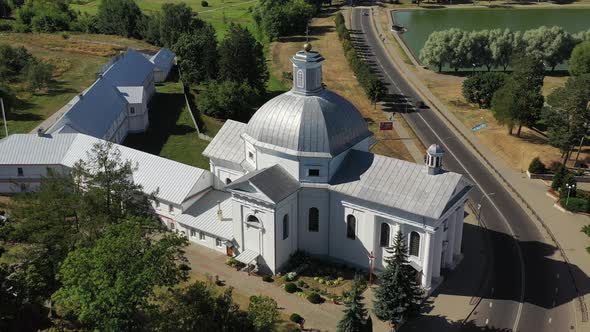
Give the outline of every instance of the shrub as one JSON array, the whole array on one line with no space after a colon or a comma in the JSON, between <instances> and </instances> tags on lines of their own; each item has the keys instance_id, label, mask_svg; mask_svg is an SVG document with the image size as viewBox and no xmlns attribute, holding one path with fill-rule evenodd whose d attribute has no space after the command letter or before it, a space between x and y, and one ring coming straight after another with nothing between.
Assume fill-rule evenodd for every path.
<instances>
[{"instance_id":1,"label":"shrub","mask_svg":"<svg viewBox=\"0 0 590 332\"><path fill-rule=\"evenodd\" d=\"M297 282L297 286L300 287L305 287L307 284L304 282L306 281L300 280Z\"/></svg>"},{"instance_id":2,"label":"shrub","mask_svg":"<svg viewBox=\"0 0 590 332\"><path fill-rule=\"evenodd\" d=\"M567 168L564 165L560 164L557 168L553 177L551 188L554 190L558 190L562 187L563 181L568 172Z\"/></svg>"},{"instance_id":3,"label":"shrub","mask_svg":"<svg viewBox=\"0 0 590 332\"><path fill-rule=\"evenodd\" d=\"M286 292L291 293L295 293L298 289L298 288L294 283L290 282L288 283L286 283L284 287Z\"/></svg>"},{"instance_id":4,"label":"shrub","mask_svg":"<svg viewBox=\"0 0 590 332\"><path fill-rule=\"evenodd\" d=\"M288 281L294 281L297 277L297 273L295 272L290 272L285 275L285 279Z\"/></svg>"},{"instance_id":5,"label":"shrub","mask_svg":"<svg viewBox=\"0 0 590 332\"><path fill-rule=\"evenodd\" d=\"M302 324L304 320L303 317L296 313L292 313L294 314L291 314L289 319L293 322L300 325Z\"/></svg>"},{"instance_id":6,"label":"shrub","mask_svg":"<svg viewBox=\"0 0 590 332\"><path fill-rule=\"evenodd\" d=\"M6 22L0 22L0 31L11 31L13 29L12 25Z\"/></svg>"},{"instance_id":7,"label":"shrub","mask_svg":"<svg viewBox=\"0 0 590 332\"><path fill-rule=\"evenodd\" d=\"M204 7L208 7L209 5L207 1L201 1L201 6Z\"/></svg>"},{"instance_id":8,"label":"shrub","mask_svg":"<svg viewBox=\"0 0 590 332\"><path fill-rule=\"evenodd\" d=\"M572 75L576 76L585 74L590 73L590 41L586 41L576 46L572 51L568 66L569 71Z\"/></svg>"},{"instance_id":9,"label":"shrub","mask_svg":"<svg viewBox=\"0 0 590 332\"><path fill-rule=\"evenodd\" d=\"M556 161L552 161L549 166L548 169L553 173L555 173L559 168L561 164L561 163Z\"/></svg>"},{"instance_id":10,"label":"shrub","mask_svg":"<svg viewBox=\"0 0 590 332\"><path fill-rule=\"evenodd\" d=\"M268 282L273 282L273 279L271 275L264 275L262 278L263 281Z\"/></svg>"},{"instance_id":11,"label":"shrub","mask_svg":"<svg viewBox=\"0 0 590 332\"><path fill-rule=\"evenodd\" d=\"M580 212L588 212L590 211L588 199L583 198L571 197L570 196L569 201L565 196L560 199L560 202L561 206L565 208L567 210L575 213ZM567 205L566 203L567 200Z\"/></svg>"},{"instance_id":12,"label":"shrub","mask_svg":"<svg viewBox=\"0 0 590 332\"><path fill-rule=\"evenodd\" d=\"M542 174L546 172L546 167L541 161L539 158L540 157L535 157L531 162L528 169L529 173L534 174Z\"/></svg>"},{"instance_id":13,"label":"shrub","mask_svg":"<svg viewBox=\"0 0 590 332\"><path fill-rule=\"evenodd\" d=\"M308 301L314 304L319 304L323 302L323 298L317 293L314 292L314 293L309 294L307 297Z\"/></svg>"},{"instance_id":14,"label":"shrub","mask_svg":"<svg viewBox=\"0 0 590 332\"><path fill-rule=\"evenodd\" d=\"M586 225L582 227L581 232L585 233L588 236L590 236L590 225Z\"/></svg>"},{"instance_id":15,"label":"shrub","mask_svg":"<svg viewBox=\"0 0 590 332\"><path fill-rule=\"evenodd\" d=\"M575 187L576 187L577 183L572 173L567 173L563 179L562 184L560 188L560 196L567 197L568 193L568 187L566 186L574 186L574 188L569 190L569 197L576 197L577 191Z\"/></svg>"},{"instance_id":16,"label":"shrub","mask_svg":"<svg viewBox=\"0 0 590 332\"><path fill-rule=\"evenodd\" d=\"M506 78L506 74L495 72L484 72L482 73L478 73L468 78L463 82L462 89L463 95L468 102L478 104L479 108L489 108L494 94L504 83Z\"/></svg>"},{"instance_id":17,"label":"shrub","mask_svg":"<svg viewBox=\"0 0 590 332\"><path fill-rule=\"evenodd\" d=\"M69 39L70 35L66 32L63 32L60 34L63 39L65 40Z\"/></svg>"},{"instance_id":18,"label":"shrub","mask_svg":"<svg viewBox=\"0 0 590 332\"><path fill-rule=\"evenodd\" d=\"M237 260L233 257L228 257L226 261L226 265L233 267L235 267L237 264Z\"/></svg>"}]
</instances>

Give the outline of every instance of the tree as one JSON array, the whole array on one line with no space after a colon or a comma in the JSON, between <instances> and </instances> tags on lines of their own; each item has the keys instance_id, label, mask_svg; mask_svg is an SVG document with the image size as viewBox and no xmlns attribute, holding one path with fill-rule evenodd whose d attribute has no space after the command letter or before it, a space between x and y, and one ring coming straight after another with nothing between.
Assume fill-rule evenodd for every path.
<instances>
[{"instance_id":1,"label":"tree","mask_svg":"<svg viewBox=\"0 0 590 332\"><path fill-rule=\"evenodd\" d=\"M61 266L57 278L63 285L52 297L63 314L76 317L83 324L92 329L105 330L131 330L140 328L139 313L147 310L150 304L149 300L154 294L155 287L171 287L188 278L186 260L182 248L188 243L185 238L170 232L155 232L151 226L152 220L139 218L131 218L120 224L108 226L104 235L92 247L76 249L70 252Z\"/></svg>"},{"instance_id":2,"label":"tree","mask_svg":"<svg viewBox=\"0 0 590 332\"><path fill-rule=\"evenodd\" d=\"M553 70L554 70L556 66L568 59L575 44L572 36L561 27L554 26L550 28L543 26L536 29L528 30L523 35L523 39L526 45L525 50L527 54L542 61Z\"/></svg>"},{"instance_id":3,"label":"tree","mask_svg":"<svg viewBox=\"0 0 590 332\"><path fill-rule=\"evenodd\" d=\"M25 68L25 77L28 85L28 89L33 92L38 91L44 88L47 88L52 78L53 71L54 67L52 65L37 61L30 61Z\"/></svg>"},{"instance_id":4,"label":"tree","mask_svg":"<svg viewBox=\"0 0 590 332\"><path fill-rule=\"evenodd\" d=\"M113 34L128 37L140 37L140 23L142 20L142 13L140 9L137 5L134 0L101 0L96 16L96 23L98 31L105 34Z\"/></svg>"},{"instance_id":5,"label":"tree","mask_svg":"<svg viewBox=\"0 0 590 332\"><path fill-rule=\"evenodd\" d=\"M469 50L469 60L472 66L485 66L489 72L494 65L493 56L491 48L490 37L490 30L483 30L479 31L474 31L469 33L464 37L469 39L470 52Z\"/></svg>"},{"instance_id":6,"label":"tree","mask_svg":"<svg viewBox=\"0 0 590 332\"><path fill-rule=\"evenodd\" d=\"M279 319L280 315L277 303L274 299L267 296L258 295L250 297L250 302L248 308L248 314L254 325L257 331L262 332L268 331L272 331L276 323Z\"/></svg>"},{"instance_id":7,"label":"tree","mask_svg":"<svg viewBox=\"0 0 590 332\"><path fill-rule=\"evenodd\" d=\"M260 92L264 91L266 82L268 79L268 73L262 45L256 40L249 30L241 26L231 23L227 33L219 46L219 79L238 82L245 82L254 89Z\"/></svg>"},{"instance_id":8,"label":"tree","mask_svg":"<svg viewBox=\"0 0 590 332\"><path fill-rule=\"evenodd\" d=\"M75 20L76 16L75 12L71 11L68 4L65 0L29 0L24 2L24 4L16 10L15 14L17 22L17 25L21 26L25 31L46 32L52 32L65 30L69 30L69 24Z\"/></svg>"},{"instance_id":9,"label":"tree","mask_svg":"<svg viewBox=\"0 0 590 332\"><path fill-rule=\"evenodd\" d=\"M315 11L314 6L303 0L262 0L257 3L253 11L253 17L259 30L263 32L270 40L274 40L279 37L296 34L301 34L305 33L308 23Z\"/></svg>"},{"instance_id":10,"label":"tree","mask_svg":"<svg viewBox=\"0 0 590 332\"><path fill-rule=\"evenodd\" d=\"M157 296L157 307L150 309L151 326L153 331L176 331L181 332L204 331L215 331L230 332L234 331L253 332L255 328L247 313L241 311L232 299L232 288L227 289L222 295L216 295L204 282L196 282L184 288L175 288Z\"/></svg>"},{"instance_id":11,"label":"tree","mask_svg":"<svg viewBox=\"0 0 590 332\"><path fill-rule=\"evenodd\" d=\"M10 16L12 12L12 8L9 3L8 0L0 0L0 18L5 18L10 17Z\"/></svg>"},{"instance_id":12,"label":"tree","mask_svg":"<svg viewBox=\"0 0 590 332\"><path fill-rule=\"evenodd\" d=\"M590 28L589 30L583 31L577 32L579 33L574 34L574 38L576 43L582 43L580 42L590 41Z\"/></svg>"},{"instance_id":13,"label":"tree","mask_svg":"<svg viewBox=\"0 0 590 332\"><path fill-rule=\"evenodd\" d=\"M584 74L590 74L590 41L586 41L576 46L571 53L571 57L569 61L568 67L570 74L574 76L578 76Z\"/></svg>"},{"instance_id":14,"label":"tree","mask_svg":"<svg viewBox=\"0 0 590 332\"><path fill-rule=\"evenodd\" d=\"M544 100L541 90L544 77L544 71L543 66L539 61L534 58L521 56L517 56L513 61L513 72L502 87L496 91L492 99L492 109L494 116L499 123L508 127L510 135L514 126L518 126L517 135L519 138L522 126L532 126L539 118L543 106Z\"/></svg>"},{"instance_id":15,"label":"tree","mask_svg":"<svg viewBox=\"0 0 590 332\"><path fill-rule=\"evenodd\" d=\"M479 108L489 108L494 94L498 89L502 87L506 79L506 75L494 72L489 72L485 73L477 73L464 80L462 89L463 95L468 102L478 104Z\"/></svg>"},{"instance_id":16,"label":"tree","mask_svg":"<svg viewBox=\"0 0 590 332\"><path fill-rule=\"evenodd\" d=\"M337 325L337 332L362 332L366 331L367 325L369 323L367 320L367 311L362 301L364 298L362 294L363 291L362 282L359 276L355 276L352 287L348 295L348 301L346 301L345 306L344 315Z\"/></svg>"},{"instance_id":17,"label":"tree","mask_svg":"<svg viewBox=\"0 0 590 332\"><path fill-rule=\"evenodd\" d=\"M443 66L449 62L452 55L452 51L449 45L449 34L445 31L436 31L430 34L422 49L420 53L420 60L427 65L438 68L438 71L441 72Z\"/></svg>"},{"instance_id":18,"label":"tree","mask_svg":"<svg viewBox=\"0 0 590 332\"><path fill-rule=\"evenodd\" d=\"M559 148L562 153L564 165L568 159L572 149L578 144L587 131L587 126L590 121L590 110L587 103L590 99L590 74L583 75L570 77L566 82L565 86L556 89L547 97L547 103L551 106L544 110L543 115L544 121L548 127L548 140L551 145Z\"/></svg>"},{"instance_id":19,"label":"tree","mask_svg":"<svg viewBox=\"0 0 590 332\"><path fill-rule=\"evenodd\" d=\"M0 44L0 81L4 80L9 81L14 79L18 76L28 63L34 59L30 52L26 48L22 47L23 46L14 48L9 45L5 44Z\"/></svg>"},{"instance_id":20,"label":"tree","mask_svg":"<svg viewBox=\"0 0 590 332\"><path fill-rule=\"evenodd\" d=\"M563 165L565 164L560 164L556 170L552 180L551 188L556 191L560 189L562 186L564 179L567 175L569 173L568 169Z\"/></svg>"},{"instance_id":21,"label":"tree","mask_svg":"<svg viewBox=\"0 0 590 332\"><path fill-rule=\"evenodd\" d=\"M380 283L375 291L374 310L376 316L382 320L387 321L396 328L397 328L410 318L419 314L423 292L416 278L416 272L409 264L407 254L407 250L404 237L401 232L397 232L392 247L386 249L389 256L385 258L386 266L382 273L379 276Z\"/></svg>"},{"instance_id":22,"label":"tree","mask_svg":"<svg viewBox=\"0 0 590 332\"><path fill-rule=\"evenodd\" d=\"M448 46L451 50L451 55L449 59L449 66L457 72L461 68L467 67L471 67L472 63L470 63L470 54L472 47L472 42L470 34L466 32L456 28L452 28L447 30L448 36Z\"/></svg>"},{"instance_id":23,"label":"tree","mask_svg":"<svg viewBox=\"0 0 590 332\"><path fill-rule=\"evenodd\" d=\"M232 81L226 81L218 82L212 81L201 91L197 100L198 109L206 114L216 118L242 120L248 119L252 114L254 110L252 105L258 93L245 83L239 83Z\"/></svg>"},{"instance_id":24,"label":"tree","mask_svg":"<svg viewBox=\"0 0 590 332\"><path fill-rule=\"evenodd\" d=\"M159 42L163 45L170 48L177 43L178 39L184 34L192 34L196 35L200 34L205 23L197 17L197 13L193 12L191 8L185 3L180 3L176 4L170 3L164 3L161 8L161 14L158 19L160 28L159 31Z\"/></svg>"},{"instance_id":25,"label":"tree","mask_svg":"<svg viewBox=\"0 0 590 332\"><path fill-rule=\"evenodd\" d=\"M488 36L489 40L489 48L491 52L491 56L494 67L502 66L505 72L511 60L514 46L514 34L507 29L502 30L500 29L495 29L490 31Z\"/></svg>"},{"instance_id":26,"label":"tree","mask_svg":"<svg viewBox=\"0 0 590 332\"><path fill-rule=\"evenodd\" d=\"M173 46L173 50L176 54L178 59L178 64L180 68L183 82L193 84L197 84L209 80L215 79L218 73L218 65L217 40L215 35L215 31L211 25L207 24L196 33L188 34L182 34L178 40Z\"/></svg>"}]
</instances>

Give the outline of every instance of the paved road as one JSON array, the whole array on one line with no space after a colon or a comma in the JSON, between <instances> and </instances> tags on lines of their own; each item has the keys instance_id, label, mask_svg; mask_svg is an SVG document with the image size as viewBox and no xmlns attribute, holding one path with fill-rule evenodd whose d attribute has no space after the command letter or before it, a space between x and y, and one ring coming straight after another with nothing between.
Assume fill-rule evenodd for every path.
<instances>
[{"instance_id":1,"label":"paved road","mask_svg":"<svg viewBox=\"0 0 590 332\"><path fill-rule=\"evenodd\" d=\"M483 297L470 319L478 326L489 326L501 331L571 331L575 323L572 300L576 299L575 292L565 264L550 257L555 253L556 248L546 243L536 226L506 190L432 110L424 108L403 115L426 145L438 143L447 151L444 162L445 169L464 174L475 184L470 198L476 205L481 202L481 217L488 229L489 241L487 252L490 262L486 280L482 280L482 290L480 294L468 294L460 289L454 290L457 295ZM414 101L421 99L395 67L379 38L372 21L370 8L356 8L352 10L351 34L360 50L388 84L388 91L398 102L409 97Z\"/></svg>"}]
</instances>

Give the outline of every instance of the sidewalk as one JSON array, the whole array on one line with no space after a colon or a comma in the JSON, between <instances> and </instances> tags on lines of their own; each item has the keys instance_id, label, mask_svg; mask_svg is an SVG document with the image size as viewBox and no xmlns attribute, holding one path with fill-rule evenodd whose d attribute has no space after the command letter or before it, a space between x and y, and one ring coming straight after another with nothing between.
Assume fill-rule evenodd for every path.
<instances>
[{"instance_id":1,"label":"sidewalk","mask_svg":"<svg viewBox=\"0 0 590 332\"><path fill-rule=\"evenodd\" d=\"M564 257L560 257L559 250L556 258L562 260L569 260L571 264L577 266L580 270L574 272L577 288L584 290L588 288L584 283L590 273L590 256L585 249L590 243L590 239L584 234L580 232L582 226L590 223L590 218L580 215L564 213L554 208L552 199L546 195L547 187L541 180L529 180L525 174L514 170L498 157L486 146L480 143L478 139L448 109L424 84L407 64L400 60L391 42L386 38L384 43L395 65L404 75L419 94L421 94L424 100L448 126L455 129L463 142L496 178L507 187L514 198L537 225L547 242L562 248ZM581 331L590 328L590 323L582 322L581 311L581 304L576 300L576 317ZM410 54L406 47L397 34L392 35L406 52ZM378 24L375 24L380 34L385 35L391 33ZM590 295L581 292L586 302L590 302ZM424 70L417 66L417 70ZM391 21L391 15L387 14Z\"/></svg>"}]
</instances>

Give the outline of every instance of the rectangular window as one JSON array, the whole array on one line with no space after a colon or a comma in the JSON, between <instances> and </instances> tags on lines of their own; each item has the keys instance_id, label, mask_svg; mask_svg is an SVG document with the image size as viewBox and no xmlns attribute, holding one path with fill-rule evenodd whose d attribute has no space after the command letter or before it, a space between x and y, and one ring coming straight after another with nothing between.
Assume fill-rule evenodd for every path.
<instances>
[{"instance_id":1,"label":"rectangular window","mask_svg":"<svg viewBox=\"0 0 590 332\"><path fill-rule=\"evenodd\" d=\"M446 219L443 223L444 227L443 226L443 231L447 231L448 227L448 222Z\"/></svg>"},{"instance_id":2,"label":"rectangular window","mask_svg":"<svg viewBox=\"0 0 590 332\"><path fill-rule=\"evenodd\" d=\"M319 176L320 174L320 173L319 169L309 169L308 172L308 176L313 177Z\"/></svg>"},{"instance_id":3,"label":"rectangular window","mask_svg":"<svg viewBox=\"0 0 590 332\"><path fill-rule=\"evenodd\" d=\"M222 247L222 241L218 238L216 238L216 246L220 248Z\"/></svg>"},{"instance_id":4,"label":"rectangular window","mask_svg":"<svg viewBox=\"0 0 590 332\"><path fill-rule=\"evenodd\" d=\"M254 159L254 155L252 151L251 153L249 150L248 155L249 159L253 160Z\"/></svg>"},{"instance_id":5,"label":"rectangular window","mask_svg":"<svg viewBox=\"0 0 590 332\"><path fill-rule=\"evenodd\" d=\"M156 198L155 203L155 207L159 209L160 207L160 203Z\"/></svg>"},{"instance_id":6,"label":"rectangular window","mask_svg":"<svg viewBox=\"0 0 590 332\"><path fill-rule=\"evenodd\" d=\"M206 237L204 233L203 232L199 232L199 238L201 241L205 241L206 239Z\"/></svg>"},{"instance_id":7,"label":"rectangular window","mask_svg":"<svg viewBox=\"0 0 590 332\"><path fill-rule=\"evenodd\" d=\"M24 175L23 168L19 167L18 169L17 167L17 172L18 176L22 176Z\"/></svg>"},{"instance_id":8,"label":"rectangular window","mask_svg":"<svg viewBox=\"0 0 590 332\"><path fill-rule=\"evenodd\" d=\"M49 167L45 168L46 173L47 171L47 176L49 176L53 175L53 169L50 168L52 167Z\"/></svg>"},{"instance_id":9,"label":"rectangular window","mask_svg":"<svg viewBox=\"0 0 590 332\"><path fill-rule=\"evenodd\" d=\"M170 209L168 209L170 213L172 213L174 209L172 204L169 204L168 208Z\"/></svg>"},{"instance_id":10,"label":"rectangular window","mask_svg":"<svg viewBox=\"0 0 590 332\"><path fill-rule=\"evenodd\" d=\"M190 236L192 237L196 237L197 235L197 231L193 229L191 229L190 232Z\"/></svg>"},{"instance_id":11,"label":"rectangular window","mask_svg":"<svg viewBox=\"0 0 590 332\"><path fill-rule=\"evenodd\" d=\"M20 188L21 192L25 192L27 191L27 187L26 184L22 183L24 184L20 184Z\"/></svg>"},{"instance_id":12,"label":"rectangular window","mask_svg":"<svg viewBox=\"0 0 590 332\"><path fill-rule=\"evenodd\" d=\"M135 108L134 107L130 107L130 112L131 114L135 114Z\"/></svg>"}]
</instances>

